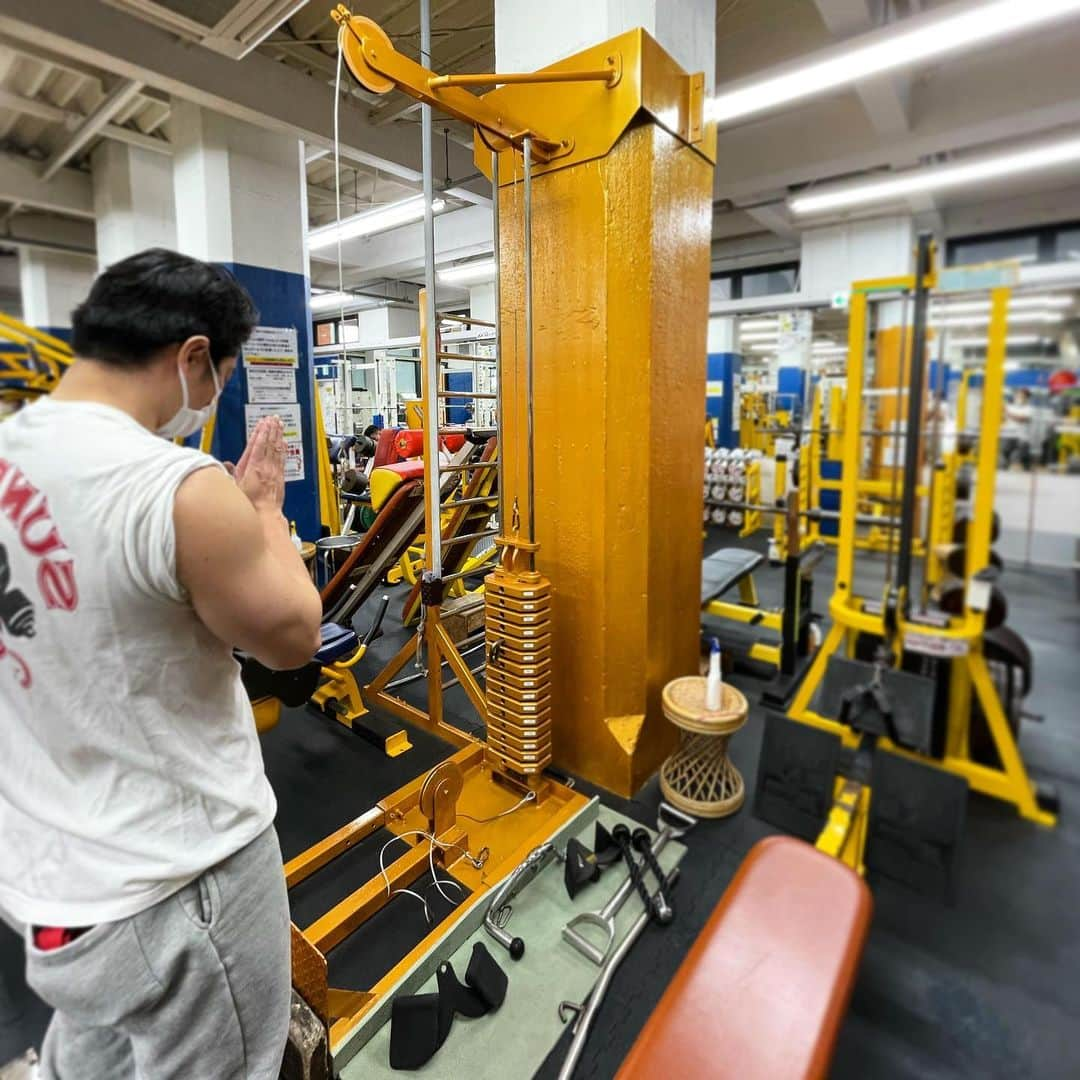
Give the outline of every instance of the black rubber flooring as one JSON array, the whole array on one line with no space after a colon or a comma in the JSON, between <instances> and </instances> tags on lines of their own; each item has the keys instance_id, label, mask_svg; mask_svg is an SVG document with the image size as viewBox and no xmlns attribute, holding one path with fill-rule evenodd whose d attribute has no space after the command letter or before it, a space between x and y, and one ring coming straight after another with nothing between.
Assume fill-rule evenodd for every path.
<instances>
[{"instance_id":1,"label":"black rubber flooring","mask_svg":"<svg viewBox=\"0 0 1080 1080\"><path fill-rule=\"evenodd\" d=\"M1063 800L1060 824L1053 832L1028 824L998 803L971 797L956 906L946 907L886 882L876 885L872 932L831 1075L837 1078L1080 1077L1080 906L1080 722L1074 702L1080 689L1080 609L1072 576L1010 570L1003 581L1010 600L1010 624L1028 638L1036 657L1035 686L1027 706L1046 721L1025 726L1020 745L1034 775L1055 782ZM339 726L295 709L263 741L267 770L279 800L278 830L287 859L446 756L446 743L416 732L412 752L393 760ZM728 821L701 823L687 840L690 848L675 896L677 918L669 928L648 930L618 972L576 1075L580 1080L611 1077L750 846L773 830L754 818L748 806ZM405 952L426 930L420 905L402 901L390 907L355 943L332 953L331 978L358 986ZM22 946L16 936L0 926L0 1063L40 1042L49 1013L22 981ZM366 844L293 892L294 916L303 924L378 870L378 844ZM732 757L752 786L761 739L761 710L753 709L749 723L732 742ZM374 673L406 637L393 617L402 593L395 591L386 635L377 641L364 669ZM650 825L655 817L658 793L654 779L632 802L604 796L610 805ZM757 579L763 603L779 602L780 572L761 569ZM856 587L878 596L883 568L868 564ZM832 580L830 561L818 571L818 610L824 610ZM465 718L471 715L459 687L447 691L447 711ZM566 1043L565 1037L536 1075L555 1077ZM764 682L738 675L733 678L755 703ZM717 1039L717 1076L723 1076L723 1040ZM420 680L405 692L420 701L424 686ZM710 548L731 539L720 533L710 537ZM368 617L361 611L356 625L363 630Z\"/></svg>"}]
</instances>

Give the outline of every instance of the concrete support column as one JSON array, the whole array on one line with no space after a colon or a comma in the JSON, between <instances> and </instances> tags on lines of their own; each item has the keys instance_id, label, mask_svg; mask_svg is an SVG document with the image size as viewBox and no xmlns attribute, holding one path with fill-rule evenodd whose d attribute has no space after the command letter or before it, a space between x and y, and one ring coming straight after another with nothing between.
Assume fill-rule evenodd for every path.
<instances>
[{"instance_id":1,"label":"concrete support column","mask_svg":"<svg viewBox=\"0 0 1080 1080\"><path fill-rule=\"evenodd\" d=\"M520 159L500 166L499 217L503 496L528 522L535 504L536 567L551 583L551 744L554 764L621 795L632 795L673 749L674 731L663 715L660 693L670 679L697 671L699 646L702 482L713 167L710 149L685 142L662 126L645 108L598 156L536 173L531 196L532 333L534 386L530 449L524 314L526 308ZM534 70L643 25L684 72L710 72L714 65L715 5L707 0L589 0L495 0L496 67L501 71ZM562 137L584 133L606 113L603 105L585 108ZM539 103L529 122L552 124ZM527 452L533 452L534 484L530 492ZM645 101L657 86L645 70ZM660 438L663 453L642 452Z\"/></svg>"},{"instance_id":2,"label":"concrete support column","mask_svg":"<svg viewBox=\"0 0 1080 1080\"><path fill-rule=\"evenodd\" d=\"M545 0L544 4L530 0L495 0L496 69L500 71L526 71L538 69L636 27L644 27L688 73L704 71L707 93L713 92L715 77L716 0L588 0Z\"/></svg>"},{"instance_id":3,"label":"concrete support column","mask_svg":"<svg viewBox=\"0 0 1080 1080\"><path fill-rule=\"evenodd\" d=\"M303 146L298 140L222 116L183 101L174 101L172 114L174 153L173 169L178 250L226 266L251 294L260 312L259 327L295 330L298 355L295 401L263 402L243 363L221 396L213 449L222 460L238 460L247 440L247 417L250 405L278 405L289 435L289 416L299 412L299 441L302 476L287 482L285 512L304 539L315 540L320 531L315 434L315 407L306 240L307 214Z\"/></svg>"},{"instance_id":4,"label":"concrete support column","mask_svg":"<svg viewBox=\"0 0 1080 1080\"><path fill-rule=\"evenodd\" d=\"M152 247L175 248L177 234L171 157L111 140L103 140L91 156L98 262L101 269L137 252Z\"/></svg>"},{"instance_id":5,"label":"concrete support column","mask_svg":"<svg viewBox=\"0 0 1080 1080\"><path fill-rule=\"evenodd\" d=\"M68 341L71 335L71 314L74 308L84 300L96 275L97 269L94 257L24 247L20 249L19 272L23 322Z\"/></svg>"}]
</instances>

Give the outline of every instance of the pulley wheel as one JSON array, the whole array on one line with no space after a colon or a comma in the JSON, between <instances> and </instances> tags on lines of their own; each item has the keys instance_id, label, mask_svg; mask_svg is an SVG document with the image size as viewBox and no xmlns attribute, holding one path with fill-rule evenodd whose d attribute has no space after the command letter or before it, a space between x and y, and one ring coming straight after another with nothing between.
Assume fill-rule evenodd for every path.
<instances>
[{"instance_id":1,"label":"pulley wheel","mask_svg":"<svg viewBox=\"0 0 1080 1080\"><path fill-rule=\"evenodd\" d=\"M385 31L370 18L354 14L339 32L342 38L343 50L350 70L363 87L373 93L381 95L389 93L396 85L393 81L370 66L365 54L365 48L377 57L390 56L394 51L394 47Z\"/></svg>"},{"instance_id":2,"label":"pulley wheel","mask_svg":"<svg viewBox=\"0 0 1080 1080\"><path fill-rule=\"evenodd\" d=\"M463 776L459 767L451 762L443 762L431 771L425 780L419 795L419 810L430 820L434 819L438 798L448 800L452 805L459 798L463 789Z\"/></svg>"}]
</instances>

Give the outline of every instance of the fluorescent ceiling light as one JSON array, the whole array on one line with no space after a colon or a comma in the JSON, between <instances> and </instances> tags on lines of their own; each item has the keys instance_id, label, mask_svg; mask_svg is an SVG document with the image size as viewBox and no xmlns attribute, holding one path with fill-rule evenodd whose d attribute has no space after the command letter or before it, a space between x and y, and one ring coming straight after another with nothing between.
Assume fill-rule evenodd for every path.
<instances>
[{"instance_id":1,"label":"fluorescent ceiling light","mask_svg":"<svg viewBox=\"0 0 1080 1080\"><path fill-rule=\"evenodd\" d=\"M996 40L1080 11L1080 0L995 0L989 3L963 5L964 10L954 14L936 12L901 20L848 46L830 50L824 58L791 68L781 74L743 83L739 88L717 94L707 104L707 116L722 124L863 80L916 63L923 64L941 55Z\"/></svg>"},{"instance_id":2,"label":"fluorescent ceiling light","mask_svg":"<svg viewBox=\"0 0 1080 1080\"><path fill-rule=\"evenodd\" d=\"M361 213L342 220L340 227L334 223L317 228L308 233L308 250L319 250L336 244L339 238L342 242L359 237L371 235L420 220L424 215L424 198L422 194L372 210ZM435 199L432 204L434 213L441 213L446 205L443 199Z\"/></svg>"},{"instance_id":3,"label":"fluorescent ceiling light","mask_svg":"<svg viewBox=\"0 0 1080 1080\"><path fill-rule=\"evenodd\" d=\"M964 315L953 317L934 317L931 321L931 327L938 328L988 326L991 320L988 314L981 315ZM1060 312L1039 311L1037 312L1021 312L1009 316L1009 322L1013 324L1056 324L1064 321L1064 314Z\"/></svg>"},{"instance_id":4,"label":"fluorescent ceiling light","mask_svg":"<svg viewBox=\"0 0 1080 1080\"><path fill-rule=\"evenodd\" d=\"M778 319L748 319L746 320L740 320L739 325L740 332L745 331L778 331Z\"/></svg>"},{"instance_id":5,"label":"fluorescent ceiling light","mask_svg":"<svg viewBox=\"0 0 1080 1080\"><path fill-rule=\"evenodd\" d=\"M1013 296L1009 301L1009 311L1052 308L1066 308L1071 306L1074 302L1072 297L1058 294L1037 295ZM932 309L935 314L949 315L965 313L989 313L991 309L991 300L974 300L958 302L935 302Z\"/></svg>"},{"instance_id":6,"label":"fluorescent ceiling light","mask_svg":"<svg viewBox=\"0 0 1080 1080\"><path fill-rule=\"evenodd\" d=\"M474 284L494 280L496 272L495 258L489 258L447 267L437 271L437 277L442 283L459 285Z\"/></svg>"},{"instance_id":7,"label":"fluorescent ceiling light","mask_svg":"<svg viewBox=\"0 0 1080 1080\"><path fill-rule=\"evenodd\" d=\"M981 157L956 163L916 169L878 180L844 185L822 190L812 194L798 195L789 201L789 208L795 214L809 214L901 198L915 193L964 186L1015 174L1025 174L1043 169L1080 162L1080 136L1008 153Z\"/></svg>"},{"instance_id":8,"label":"fluorescent ceiling light","mask_svg":"<svg viewBox=\"0 0 1080 1080\"><path fill-rule=\"evenodd\" d=\"M740 341L745 343L750 342L766 342L770 341L774 342L778 340L779 331L744 332L740 330Z\"/></svg>"},{"instance_id":9,"label":"fluorescent ceiling light","mask_svg":"<svg viewBox=\"0 0 1080 1080\"><path fill-rule=\"evenodd\" d=\"M316 293L312 295L310 304L312 312L320 312L344 308L353 311L368 309L387 305L388 301L383 300L373 297L362 297L351 293L333 292Z\"/></svg>"},{"instance_id":10,"label":"fluorescent ceiling light","mask_svg":"<svg viewBox=\"0 0 1080 1080\"><path fill-rule=\"evenodd\" d=\"M1038 335L1023 335L1009 335L1006 340L1007 346L1027 346L1043 344L1047 343L1047 339L1043 338ZM956 337L949 340L950 345L963 348L980 348L985 350L988 344L986 338L976 337Z\"/></svg>"}]
</instances>

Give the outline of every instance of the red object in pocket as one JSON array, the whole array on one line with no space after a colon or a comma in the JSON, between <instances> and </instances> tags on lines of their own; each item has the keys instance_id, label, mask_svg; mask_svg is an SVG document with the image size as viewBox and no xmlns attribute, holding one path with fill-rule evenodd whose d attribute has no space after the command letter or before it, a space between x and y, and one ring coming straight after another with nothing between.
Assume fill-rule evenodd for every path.
<instances>
[{"instance_id":1,"label":"red object in pocket","mask_svg":"<svg viewBox=\"0 0 1080 1080\"><path fill-rule=\"evenodd\" d=\"M35 947L40 951L51 951L69 944L85 933L88 928L78 928L50 927L33 927L33 939Z\"/></svg>"}]
</instances>

